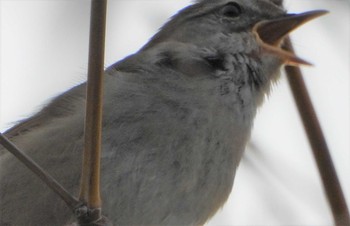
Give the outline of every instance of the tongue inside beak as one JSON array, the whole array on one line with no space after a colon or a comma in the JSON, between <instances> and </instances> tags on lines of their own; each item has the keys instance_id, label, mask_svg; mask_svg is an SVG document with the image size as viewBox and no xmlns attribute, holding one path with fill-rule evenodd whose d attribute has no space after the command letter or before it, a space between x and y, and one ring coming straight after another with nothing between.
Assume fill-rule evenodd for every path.
<instances>
[{"instance_id":1,"label":"tongue inside beak","mask_svg":"<svg viewBox=\"0 0 350 226\"><path fill-rule=\"evenodd\" d=\"M279 46L285 36L286 36L295 29L307 22L313 19L328 13L328 11L320 10L311 11L299 14L288 14L284 17L272 20L262 21L258 23L254 26L253 31L256 35L258 40L262 46L263 50L271 53L281 58L286 65L296 66L301 64L306 65L312 65L304 60L287 51L282 50Z\"/></svg>"}]
</instances>

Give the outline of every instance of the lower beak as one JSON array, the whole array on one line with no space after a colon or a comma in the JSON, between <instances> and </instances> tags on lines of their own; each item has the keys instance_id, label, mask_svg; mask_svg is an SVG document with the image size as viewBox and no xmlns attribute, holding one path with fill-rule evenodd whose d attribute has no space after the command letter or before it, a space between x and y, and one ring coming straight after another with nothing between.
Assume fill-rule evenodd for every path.
<instances>
[{"instance_id":1,"label":"lower beak","mask_svg":"<svg viewBox=\"0 0 350 226\"><path fill-rule=\"evenodd\" d=\"M297 65L304 64L309 65L311 64L293 54L279 48L279 46L284 38L291 32L300 26L309 21L313 19L321 16L329 12L328 11L322 10L316 10L298 14L288 14L281 18L270 20L263 21L259 22L254 26L253 31L256 35L258 40L262 46L264 50L271 52L278 55L279 57L283 59L284 63L288 65Z\"/></svg>"}]
</instances>

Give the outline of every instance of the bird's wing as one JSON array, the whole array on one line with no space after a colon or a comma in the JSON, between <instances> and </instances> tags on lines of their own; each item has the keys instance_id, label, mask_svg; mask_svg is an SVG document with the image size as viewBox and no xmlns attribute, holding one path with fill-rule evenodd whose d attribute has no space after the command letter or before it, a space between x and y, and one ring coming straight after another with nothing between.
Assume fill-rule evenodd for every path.
<instances>
[{"instance_id":1,"label":"bird's wing","mask_svg":"<svg viewBox=\"0 0 350 226\"><path fill-rule=\"evenodd\" d=\"M74 103L73 99L85 99L85 92L82 91L85 89L85 83L77 86L72 88L72 89L57 97L46 106L39 112L33 116L20 122L16 125L8 130L4 133L7 138L11 139L15 139L15 138L24 134L48 122L54 117L63 117L69 114L77 107L82 107L80 106L74 106L75 101Z\"/></svg>"}]
</instances>

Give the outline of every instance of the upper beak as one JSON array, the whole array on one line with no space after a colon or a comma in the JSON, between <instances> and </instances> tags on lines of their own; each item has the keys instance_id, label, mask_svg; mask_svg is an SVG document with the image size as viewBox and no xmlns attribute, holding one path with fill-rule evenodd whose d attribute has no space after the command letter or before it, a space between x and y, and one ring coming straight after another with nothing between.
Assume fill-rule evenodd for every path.
<instances>
[{"instance_id":1,"label":"upper beak","mask_svg":"<svg viewBox=\"0 0 350 226\"><path fill-rule=\"evenodd\" d=\"M321 16L328 13L328 11L322 10L316 10L298 14L288 14L281 18L269 20L258 22L254 27L252 31L256 33L258 41L260 41L262 45L263 49L276 54L282 58L286 64L291 65L295 65L304 64L309 65L311 64L299 58L293 54L279 48L279 46L284 37L285 37L291 32L295 29L307 22L313 19Z\"/></svg>"}]
</instances>

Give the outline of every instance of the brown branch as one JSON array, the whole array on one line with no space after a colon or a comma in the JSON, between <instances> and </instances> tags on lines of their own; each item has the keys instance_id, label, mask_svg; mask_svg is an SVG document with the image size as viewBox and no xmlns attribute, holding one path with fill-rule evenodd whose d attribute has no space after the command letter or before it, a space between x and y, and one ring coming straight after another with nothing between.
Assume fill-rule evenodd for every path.
<instances>
[{"instance_id":1,"label":"brown branch","mask_svg":"<svg viewBox=\"0 0 350 226\"><path fill-rule=\"evenodd\" d=\"M102 118L102 91L104 63L104 48L107 0L92 0L91 8L90 40L88 77L87 88L87 101L85 125L85 149L84 153L80 195L80 201L71 195L53 178L47 173L37 164L0 133L0 143L14 155L64 200L70 208L74 211L78 221L78 225L83 226L104 226L109 224L107 219L101 214L100 183L100 162Z\"/></svg>"},{"instance_id":2,"label":"brown branch","mask_svg":"<svg viewBox=\"0 0 350 226\"><path fill-rule=\"evenodd\" d=\"M319 122L311 100L307 90L306 86L302 77L302 73L299 67L286 66L285 69L290 86L294 97L310 144L312 149L313 153L321 178L326 196L332 212L334 220L337 226L350 226L350 219L349 212L341 186L325 139ZM289 38L285 41L285 49L293 53L294 51L292 44Z\"/></svg>"},{"instance_id":3,"label":"brown branch","mask_svg":"<svg viewBox=\"0 0 350 226\"><path fill-rule=\"evenodd\" d=\"M52 176L45 172L42 168L23 152L15 145L4 136L0 132L0 144L4 147L10 152L20 161L34 173L58 195L62 198L62 199L72 210L77 208L83 204L79 201L79 200L74 197L57 182Z\"/></svg>"},{"instance_id":4,"label":"brown branch","mask_svg":"<svg viewBox=\"0 0 350 226\"><path fill-rule=\"evenodd\" d=\"M107 0L92 0L91 9L89 51L88 82L87 80L87 100L85 124L85 146L84 151L81 184L79 199L83 202L87 204L89 214L87 214L78 222L82 225L100 225L95 223L101 219L100 177L100 164L101 142L102 120L102 106L103 84L104 58L105 32ZM89 215L92 218L85 218Z\"/></svg>"}]
</instances>

